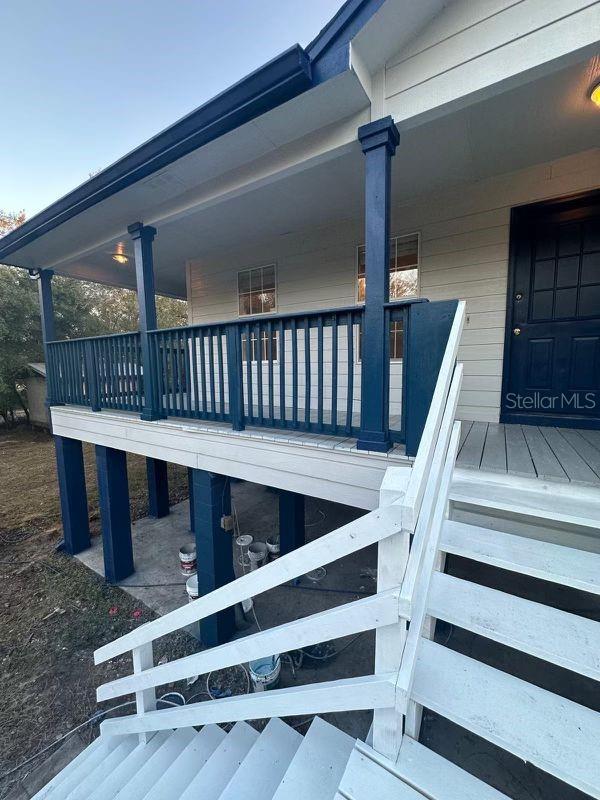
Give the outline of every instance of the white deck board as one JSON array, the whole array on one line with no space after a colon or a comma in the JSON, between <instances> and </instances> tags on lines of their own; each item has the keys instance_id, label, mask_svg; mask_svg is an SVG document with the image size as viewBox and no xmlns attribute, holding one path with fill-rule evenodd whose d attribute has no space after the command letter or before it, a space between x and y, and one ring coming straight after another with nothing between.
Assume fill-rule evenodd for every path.
<instances>
[{"instance_id":1,"label":"white deck board","mask_svg":"<svg viewBox=\"0 0 600 800\"><path fill-rule=\"evenodd\" d=\"M540 427L533 425L517 425L482 422L463 422L457 467L523 477L600 487L600 432L566 428Z\"/></svg>"}]
</instances>

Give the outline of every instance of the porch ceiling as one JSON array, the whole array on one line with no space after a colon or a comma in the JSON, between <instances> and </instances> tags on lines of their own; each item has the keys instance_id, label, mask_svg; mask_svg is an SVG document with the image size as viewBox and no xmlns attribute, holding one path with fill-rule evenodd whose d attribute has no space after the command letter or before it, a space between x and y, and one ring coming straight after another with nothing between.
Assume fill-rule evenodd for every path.
<instances>
[{"instance_id":1,"label":"porch ceiling","mask_svg":"<svg viewBox=\"0 0 600 800\"><path fill-rule=\"evenodd\" d=\"M27 265L53 266L59 273L132 287L135 283L132 265L119 266L110 258L128 223L138 218L159 228L155 243L157 287L160 292L185 297L185 260L207 257L216 251L232 249L347 218L359 218L363 212L363 159L354 137L357 126L368 119L367 99L355 74L348 72L259 119L228 135L176 163L155 176L107 200L33 243L23 257ZM589 85L599 70L598 59L591 59L402 133L393 168L393 200L402 204L419 195L509 172L597 146L600 139L600 113L588 100ZM227 192L215 179L217 164L227 163L233 177ZM301 137L302 147L294 163L293 131Z\"/></svg>"}]
</instances>

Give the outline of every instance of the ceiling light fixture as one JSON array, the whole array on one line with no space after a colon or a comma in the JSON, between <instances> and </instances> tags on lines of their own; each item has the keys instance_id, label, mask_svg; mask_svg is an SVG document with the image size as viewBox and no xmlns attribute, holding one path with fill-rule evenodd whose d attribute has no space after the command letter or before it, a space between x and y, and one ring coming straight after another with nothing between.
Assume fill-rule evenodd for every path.
<instances>
[{"instance_id":1,"label":"ceiling light fixture","mask_svg":"<svg viewBox=\"0 0 600 800\"><path fill-rule=\"evenodd\" d=\"M126 264L129 260L129 256L125 253L124 248L124 244L120 241L116 246L115 250L112 254L112 259L120 264Z\"/></svg>"},{"instance_id":2,"label":"ceiling light fixture","mask_svg":"<svg viewBox=\"0 0 600 800\"><path fill-rule=\"evenodd\" d=\"M591 100L596 106L600 108L600 81L592 88L590 95Z\"/></svg>"}]
</instances>

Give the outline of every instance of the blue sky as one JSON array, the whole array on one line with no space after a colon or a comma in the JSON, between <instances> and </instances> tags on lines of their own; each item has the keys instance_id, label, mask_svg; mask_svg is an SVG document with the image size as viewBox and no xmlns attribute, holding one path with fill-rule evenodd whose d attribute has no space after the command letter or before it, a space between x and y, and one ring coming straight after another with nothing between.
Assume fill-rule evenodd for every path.
<instances>
[{"instance_id":1,"label":"blue sky","mask_svg":"<svg viewBox=\"0 0 600 800\"><path fill-rule=\"evenodd\" d=\"M3 114L0 129L0 208L10 211L24 209L29 217L104 167L294 43L307 44L342 4L342 0L0 0L0 20L3 79L0 94Z\"/></svg>"}]
</instances>

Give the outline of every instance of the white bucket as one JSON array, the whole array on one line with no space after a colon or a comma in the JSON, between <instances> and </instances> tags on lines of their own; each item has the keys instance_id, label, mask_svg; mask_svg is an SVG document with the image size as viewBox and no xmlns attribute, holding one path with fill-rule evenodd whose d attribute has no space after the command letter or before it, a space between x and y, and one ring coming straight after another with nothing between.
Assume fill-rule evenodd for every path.
<instances>
[{"instance_id":1,"label":"white bucket","mask_svg":"<svg viewBox=\"0 0 600 800\"><path fill-rule=\"evenodd\" d=\"M188 595L188 602L192 602L199 598L198 579L197 574L190 577L186 582L186 591Z\"/></svg>"},{"instance_id":2,"label":"white bucket","mask_svg":"<svg viewBox=\"0 0 600 800\"><path fill-rule=\"evenodd\" d=\"M248 549L248 556L250 560L250 565L251 571L255 570L260 567L263 566L266 561L268 553L267 545L262 542L253 542Z\"/></svg>"},{"instance_id":3,"label":"white bucket","mask_svg":"<svg viewBox=\"0 0 600 800\"><path fill-rule=\"evenodd\" d=\"M280 553L280 541L279 537L270 537L266 540L266 544L270 560L273 560L279 557Z\"/></svg>"},{"instance_id":4,"label":"white bucket","mask_svg":"<svg viewBox=\"0 0 600 800\"><path fill-rule=\"evenodd\" d=\"M181 574L188 577L196 573L196 550L195 543L191 542L180 547L179 552L180 568Z\"/></svg>"},{"instance_id":5,"label":"white bucket","mask_svg":"<svg viewBox=\"0 0 600 800\"><path fill-rule=\"evenodd\" d=\"M272 656L254 660L249 662L249 672L253 685L254 691L258 692L276 688L279 683L281 668L281 660L279 655Z\"/></svg>"}]
</instances>

